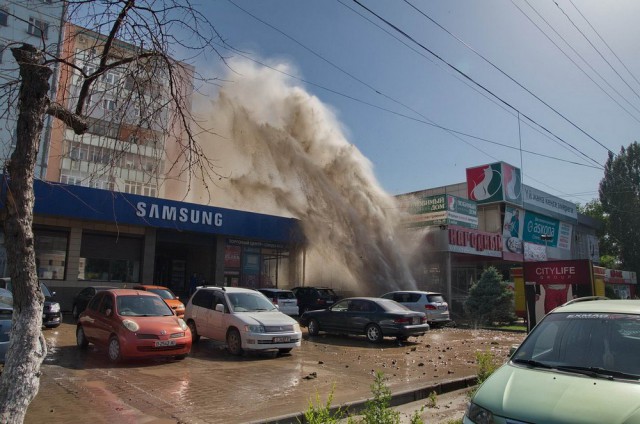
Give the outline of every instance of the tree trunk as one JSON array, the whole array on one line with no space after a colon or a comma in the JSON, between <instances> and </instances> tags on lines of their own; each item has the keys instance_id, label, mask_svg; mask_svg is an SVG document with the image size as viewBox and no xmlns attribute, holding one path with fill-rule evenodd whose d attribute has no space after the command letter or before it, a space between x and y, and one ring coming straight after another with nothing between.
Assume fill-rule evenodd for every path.
<instances>
[{"instance_id":1,"label":"tree trunk","mask_svg":"<svg viewBox=\"0 0 640 424\"><path fill-rule=\"evenodd\" d=\"M16 145L6 169L8 173L2 187L4 198L4 231L9 273L12 280L14 300L13 325L10 337L9 351L0 381L0 423L22 423L29 405L36 395L39 387L40 368L46 354L46 343L41 329L44 297L40 289L37 273L32 226L33 220L34 192L33 187L35 166L46 111L49 105L49 79L53 71L43 64L43 53L27 44L11 49L20 69L21 82L19 95Z\"/></svg>"}]
</instances>

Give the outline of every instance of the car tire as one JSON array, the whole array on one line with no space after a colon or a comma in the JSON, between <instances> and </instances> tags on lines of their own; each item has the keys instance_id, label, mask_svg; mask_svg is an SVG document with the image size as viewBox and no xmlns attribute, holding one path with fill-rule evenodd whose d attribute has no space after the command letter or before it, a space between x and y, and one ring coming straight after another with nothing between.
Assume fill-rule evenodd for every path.
<instances>
[{"instance_id":1,"label":"car tire","mask_svg":"<svg viewBox=\"0 0 640 424\"><path fill-rule=\"evenodd\" d=\"M287 354L291 352L292 350L292 348L281 348L283 349L279 349L279 354Z\"/></svg>"},{"instance_id":2,"label":"car tire","mask_svg":"<svg viewBox=\"0 0 640 424\"><path fill-rule=\"evenodd\" d=\"M76 330L76 339L77 345L79 348L84 350L88 347L89 343L84 333L83 327L79 326L78 326Z\"/></svg>"},{"instance_id":3,"label":"car tire","mask_svg":"<svg viewBox=\"0 0 640 424\"><path fill-rule=\"evenodd\" d=\"M319 333L320 329L318 321L314 319L311 319L308 324L308 332L310 336L317 336Z\"/></svg>"},{"instance_id":4,"label":"car tire","mask_svg":"<svg viewBox=\"0 0 640 424\"><path fill-rule=\"evenodd\" d=\"M56 324L52 325L45 325L45 328L50 329L52 329L56 328L60 326L60 324Z\"/></svg>"},{"instance_id":5,"label":"car tire","mask_svg":"<svg viewBox=\"0 0 640 424\"><path fill-rule=\"evenodd\" d=\"M112 336L109 340L108 347L108 357L111 362L116 363L122 360L122 357L120 343L116 336Z\"/></svg>"},{"instance_id":6,"label":"car tire","mask_svg":"<svg viewBox=\"0 0 640 424\"><path fill-rule=\"evenodd\" d=\"M195 322L193 320L189 320L187 323L192 335L192 341L193 343L197 343L200 339L200 335L198 334Z\"/></svg>"},{"instance_id":7,"label":"car tire","mask_svg":"<svg viewBox=\"0 0 640 424\"><path fill-rule=\"evenodd\" d=\"M79 317L79 313L77 305L74 304L72 310L72 315L73 319L77 321Z\"/></svg>"},{"instance_id":8,"label":"car tire","mask_svg":"<svg viewBox=\"0 0 640 424\"><path fill-rule=\"evenodd\" d=\"M228 330L226 339L227 341L227 346L229 351L232 355L239 356L243 353L241 336L238 330L234 328Z\"/></svg>"},{"instance_id":9,"label":"car tire","mask_svg":"<svg viewBox=\"0 0 640 424\"><path fill-rule=\"evenodd\" d=\"M397 339L398 342L406 342L408 340L408 336L398 336Z\"/></svg>"},{"instance_id":10,"label":"car tire","mask_svg":"<svg viewBox=\"0 0 640 424\"><path fill-rule=\"evenodd\" d=\"M369 324L365 329L365 334L369 342L378 343L383 340L383 336L382 331L378 325L374 324Z\"/></svg>"}]
</instances>

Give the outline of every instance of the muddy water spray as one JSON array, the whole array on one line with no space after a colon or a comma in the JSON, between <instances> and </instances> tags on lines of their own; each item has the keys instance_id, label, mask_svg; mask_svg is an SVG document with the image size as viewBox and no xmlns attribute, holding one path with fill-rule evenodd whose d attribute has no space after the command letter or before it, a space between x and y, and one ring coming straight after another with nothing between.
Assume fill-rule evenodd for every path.
<instances>
[{"instance_id":1,"label":"muddy water spray","mask_svg":"<svg viewBox=\"0 0 640 424\"><path fill-rule=\"evenodd\" d=\"M309 243L308 252L320 259L308 262L307 284L312 284L314 275L320 276L332 267L339 269L337 283L355 283L354 291L358 293L379 294L385 290L416 287L394 231L399 220L397 205L393 198L383 191L373 175L370 162L345 138L341 126L327 106L301 88L290 85L280 75L269 69L256 67L245 62L235 62L231 64L235 72L227 76L234 81L221 88L210 118L212 127L219 136L209 136L202 142L209 157L216 158L220 173L230 178L214 182L219 187L212 202L218 205L299 218ZM208 196L202 188L194 190L193 201L205 200Z\"/></svg>"}]
</instances>

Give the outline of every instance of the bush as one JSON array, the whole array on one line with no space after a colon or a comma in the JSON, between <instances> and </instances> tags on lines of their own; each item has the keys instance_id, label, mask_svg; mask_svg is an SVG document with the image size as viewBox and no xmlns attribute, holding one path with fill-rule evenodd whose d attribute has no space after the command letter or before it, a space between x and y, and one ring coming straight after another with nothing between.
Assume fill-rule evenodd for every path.
<instances>
[{"instance_id":1,"label":"bush","mask_svg":"<svg viewBox=\"0 0 640 424\"><path fill-rule=\"evenodd\" d=\"M513 292L508 288L507 283L502 281L501 275L495 267L489 267L483 271L478 282L472 285L469 296L464 305L465 312L471 320L477 323L491 325L495 323L505 323L509 324L513 323L516 319L513 308Z\"/></svg>"}]
</instances>

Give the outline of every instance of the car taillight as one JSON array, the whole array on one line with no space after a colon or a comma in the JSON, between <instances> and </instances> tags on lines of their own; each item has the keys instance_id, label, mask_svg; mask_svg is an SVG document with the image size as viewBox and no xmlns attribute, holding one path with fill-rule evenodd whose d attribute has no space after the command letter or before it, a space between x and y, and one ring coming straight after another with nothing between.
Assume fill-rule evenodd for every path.
<instances>
[{"instance_id":1,"label":"car taillight","mask_svg":"<svg viewBox=\"0 0 640 424\"><path fill-rule=\"evenodd\" d=\"M425 307L425 309L430 310L435 310L437 309L436 306L428 304L426 304Z\"/></svg>"},{"instance_id":2,"label":"car taillight","mask_svg":"<svg viewBox=\"0 0 640 424\"><path fill-rule=\"evenodd\" d=\"M427 323L427 318L426 316L421 318L421 323L423 324Z\"/></svg>"},{"instance_id":3,"label":"car taillight","mask_svg":"<svg viewBox=\"0 0 640 424\"><path fill-rule=\"evenodd\" d=\"M318 299L317 302L317 304L322 305L323 305L327 302L323 299Z\"/></svg>"},{"instance_id":4,"label":"car taillight","mask_svg":"<svg viewBox=\"0 0 640 424\"><path fill-rule=\"evenodd\" d=\"M394 319L394 323L399 324L411 324L412 322L412 318L408 317L403 317L405 318L398 318Z\"/></svg>"},{"instance_id":5,"label":"car taillight","mask_svg":"<svg viewBox=\"0 0 640 424\"><path fill-rule=\"evenodd\" d=\"M278 304L278 300L275 298L273 298L272 301L273 304L276 305Z\"/></svg>"}]
</instances>

